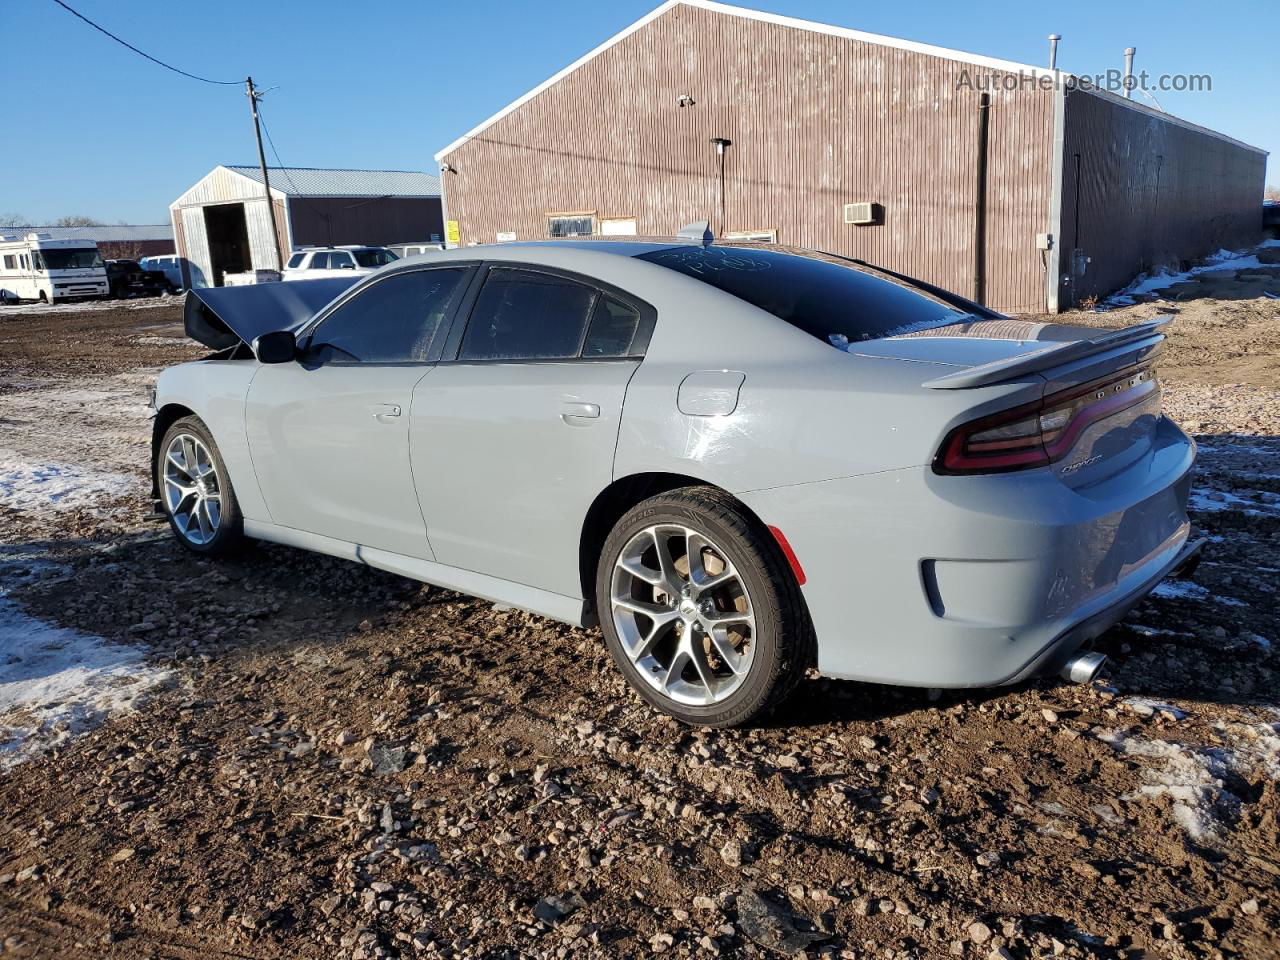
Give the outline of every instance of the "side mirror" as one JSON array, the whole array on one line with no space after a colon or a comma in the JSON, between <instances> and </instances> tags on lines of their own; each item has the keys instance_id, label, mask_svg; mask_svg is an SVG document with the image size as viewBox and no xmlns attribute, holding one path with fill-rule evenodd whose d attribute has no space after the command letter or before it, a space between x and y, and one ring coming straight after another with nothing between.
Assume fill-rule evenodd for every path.
<instances>
[{"instance_id":1,"label":"side mirror","mask_svg":"<svg viewBox=\"0 0 1280 960\"><path fill-rule=\"evenodd\" d=\"M297 350L296 338L293 332L288 330L268 332L255 338L251 345L254 354L260 363L267 364L274 364L291 362L296 358Z\"/></svg>"},{"instance_id":2,"label":"side mirror","mask_svg":"<svg viewBox=\"0 0 1280 960\"><path fill-rule=\"evenodd\" d=\"M339 269L347 269L354 270L355 268L353 263L347 262L348 263L343 263L339 265Z\"/></svg>"}]
</instances>

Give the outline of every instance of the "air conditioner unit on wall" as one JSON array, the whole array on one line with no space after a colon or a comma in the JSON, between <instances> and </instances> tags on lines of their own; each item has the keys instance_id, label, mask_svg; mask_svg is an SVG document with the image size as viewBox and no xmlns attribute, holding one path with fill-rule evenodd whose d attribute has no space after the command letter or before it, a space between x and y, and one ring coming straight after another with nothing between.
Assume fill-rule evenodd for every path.
<instances>
[{"instance_id":1,"label":"air conditioner unit on wall","mask_svg":"<svg viewBox=\"0 0 1280 960\"><path fill-rule=\"evenodd\" d=\"M844 223L858 225L868 225L880 223L882 219L883 208L880 204L872 202L858 202L845 204L843 208Z\"/></svg>"}]
</instances>

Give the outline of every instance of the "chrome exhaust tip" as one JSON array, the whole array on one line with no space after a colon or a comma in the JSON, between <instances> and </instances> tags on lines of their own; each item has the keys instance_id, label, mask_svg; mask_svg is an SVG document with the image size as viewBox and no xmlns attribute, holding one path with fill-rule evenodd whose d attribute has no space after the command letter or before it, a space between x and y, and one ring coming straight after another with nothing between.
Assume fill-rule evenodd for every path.
<instances>
[{"instance_id":1,"label":"chrome exhaust tip","mask_svg":"<svg viewBox=\"0 0 1280 960\"><path fill-rule=\"evenodd\" d=\"M1088 652L1074 655L1065 663L1060 672L1060 676L1067 681L1078 684L1087 684L1092 682L1097 676L1107 660L1107 655L1095 652Z\"/></svg>"}]
</instances>

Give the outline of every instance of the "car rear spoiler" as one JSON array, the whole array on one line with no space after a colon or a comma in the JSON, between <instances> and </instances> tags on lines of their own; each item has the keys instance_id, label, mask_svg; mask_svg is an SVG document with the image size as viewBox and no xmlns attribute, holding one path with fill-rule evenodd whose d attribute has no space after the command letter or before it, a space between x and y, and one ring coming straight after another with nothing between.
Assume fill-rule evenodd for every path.
<instances>
[{"instance_id":1,"label":"car rear spoiler","mask_svg":"<svg viewBox=\"0 0 1280 960\"><path fill-rule=\"evenodd\" d=\"M264 333L299 327L357 281L356 276L289 282L271 282L245 286L192 288L187 294L184 309L184 325L187 337L216 350L225 350L242 342L250 346L255 338Z\"/></svg>"},{"instance_id":2,"label":"car rear spoiler","mask_svg":"<svg viewBox=\"0 0 1280 960\"><path fill-rule=\"evenodd\" d=\"M1149 340L1153 346L1164 339L1163 328L1172 321L1167 317L1113 331L1093 338L1053 344L1037 351L972 367L926 381L923 386L934 389L961 389L982 386L1011 379L1019 375L1037 372L1095 354Z\"/></svg>"}]
</instances>

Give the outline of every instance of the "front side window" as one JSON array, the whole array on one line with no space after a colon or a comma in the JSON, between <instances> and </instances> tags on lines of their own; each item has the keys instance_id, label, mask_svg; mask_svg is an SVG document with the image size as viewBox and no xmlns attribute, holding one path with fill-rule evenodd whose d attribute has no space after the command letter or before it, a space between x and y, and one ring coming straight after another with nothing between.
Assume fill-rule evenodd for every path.
<instances>
[{"instance_id":1,"label":"front side window","mask_svg":"<svg viewBox=\"0 0 1280 960\"><path fill-rule=\"evenodd\" d=\"M367 249L353 252L359 266L363 268L379 268L395 261L399 258L388 249Z\"/></svg>"},{"instance_id":2,"label":"front side window","mask_svg":"<svg viewBox=\"0 0 1280 960\"><path fill-rule=\"evenodd\" d=\"M684 245L641 254L637 257L699 280L766 311L824 341L837 343L840 337L852 342L905 334L975 319L973 315L918 287L853 261L812 251L791 250L787 252L751 247Z\"/></svg>"},{"instance_id":3,"label":"front side window","mask_svg":"<svg viewBox=\"0 0 1280 960\"><path fill-rule=\"evenodd\" d=\"M446 268L397 274L369 286L339 307L322 322L310 339L308 351L319 361L370 362L422 362L428 359L431 346L462 287L468 268Z\"/></svg>"},{"instance_id":4,"label":"front side window","mask_svg":"<svg viewBox=\"0 0 1280 960\"><path fill-rule=\"evenodd\" d=\"M34 251L36 269L54 270L83 269L104 266L97 248L76 248L58 249L50 248Z\"/></svg>"},{"instance_id":5,"label":"front side window","mask_svg":"<svg viewBox=\"0 0 1280 960\"><path fill-rule=\"evenodd\" d=\"M583 236L591 236L594 232L594 217L589 215L569 215L565 216L548 216L548 236L553 238Z\"/></svg>"},{"instance_id":6,"label":"front side window","mask_svg":"<svg viewBox=\"0 0 1280 960\"><path fill-rule=\"evenodd\" d=\"M504 360L565 359L579 356L587 326L597 295L594 289L561 277L521 269L495 268L489 272L471 315L460 350L459 360Z\"/></svg>"},{"instance_id":7,"label":"front side window","mask_svg":"<svg viewBox=\"0 0 1280 960\"><path fill-rule=\"evenodd\" d=\"M344 252L335 252L329 254L329 266L332 269L349 268L354 268L354 264L350 255Z\"/></svg>"}]
</instances>

